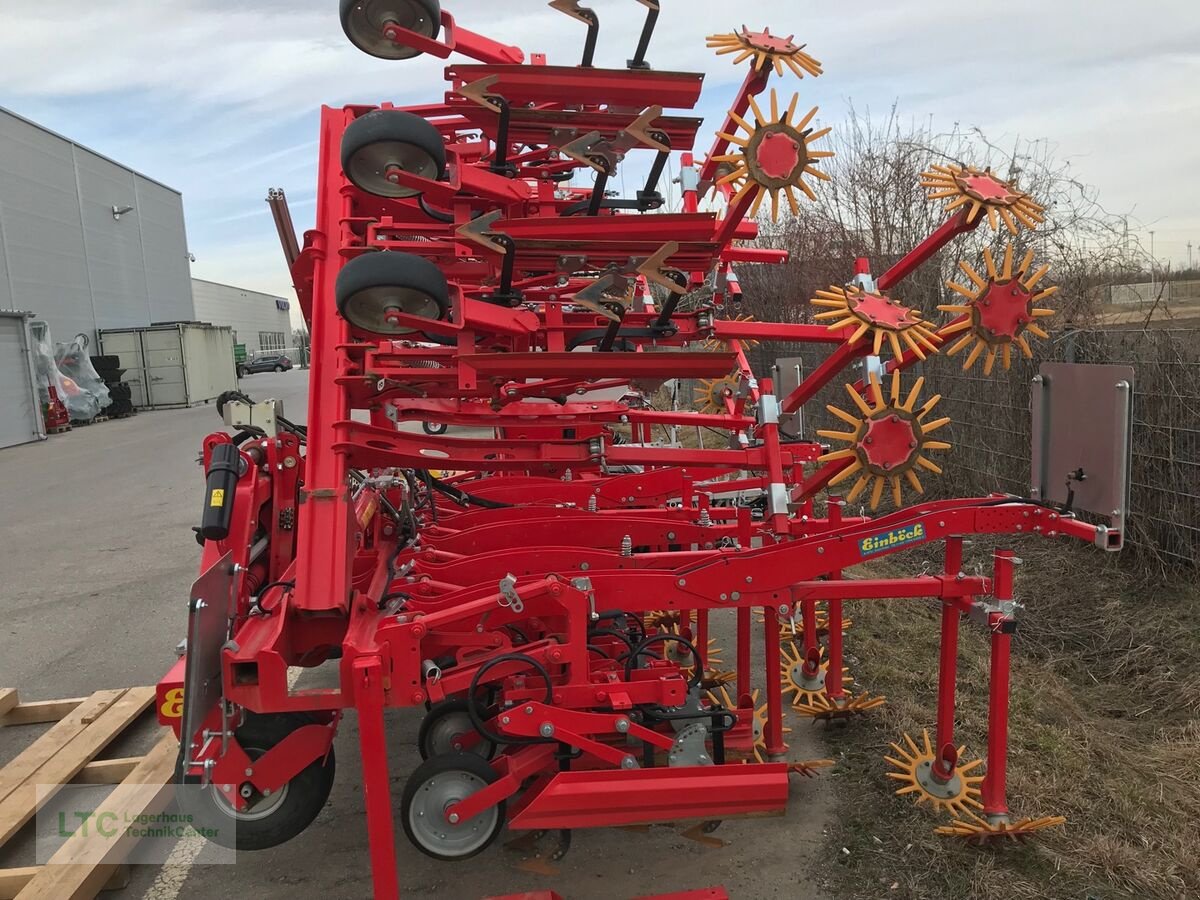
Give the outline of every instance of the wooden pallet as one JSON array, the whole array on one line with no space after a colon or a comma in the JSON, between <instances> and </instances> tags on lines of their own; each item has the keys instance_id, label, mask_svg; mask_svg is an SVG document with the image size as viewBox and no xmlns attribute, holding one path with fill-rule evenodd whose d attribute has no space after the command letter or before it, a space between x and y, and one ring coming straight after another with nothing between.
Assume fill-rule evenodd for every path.
<instances>
[{"instance_id":1,"label":"wooden pallet","mask_svg":"<svg viewBox=\"0 0 1200 900\"><path fill-rule=\"evenodd\" d=\"M86 698L20 703L16 689L0 689L0 726L7 727L51 722L55 723L0 771L0 848L34 818L38 807L37 785L104 784L116 786L99 811L113 811L120 817L159 813L171 799L167 786L172 779L179 744L168 728L145 756L97 760L104 749L142 716L154 701L154 687L98 691ZM0 869L0 900L91 900L103 889L121 887L128 881L126 860L133 841L108 845L98 858L87 837L75 834L56 851L46 866ZM160 791L146 790L146 785L163 786Z\"/></svg>"}]
</instances>

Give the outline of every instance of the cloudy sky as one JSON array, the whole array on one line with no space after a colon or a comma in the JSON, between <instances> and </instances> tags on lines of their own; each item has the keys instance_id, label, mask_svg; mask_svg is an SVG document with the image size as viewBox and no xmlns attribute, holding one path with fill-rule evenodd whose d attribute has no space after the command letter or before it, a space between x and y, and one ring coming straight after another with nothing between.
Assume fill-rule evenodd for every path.
<instances>
[{"instance_id":1,"label":"cloudy sky","mask_svg":"<svg viewBox=\"0 0 1200 900\"><path fill-rule=\"evenodd\" d=\"M1196 0L863 0L847 3L802 0L662 0L663 10L649 59L656 68L706 72L706 131L715 125L745 71L705 49L705 34L748 26L795 34L824 65L824 77L783 84L819 106L826 125L842 120L849 105L882 113L897 100L904 115L939 128L978 125L999 143L1018 137L1049 139L1110 211L1133 214L1146 247L1153 228L1157 258L1178 265L1200 257L1200 8ZM0 0L0 104L182 191L195 276L292 296L264 197L268 186L286 188L299 231L312 225L318 111L321 104L430 102L442 96L441 61L425 57L398 63L373 59L356 50L341 33L335 0L117 0L71 5ZM535 0L442 0L462 25L530 51L548 52L550 63L575 64L582 46L583 26ZM645 9L633 0L591 0L602 22L597 65L623 66L636 41Z\"/></svg>"}]
</instances>

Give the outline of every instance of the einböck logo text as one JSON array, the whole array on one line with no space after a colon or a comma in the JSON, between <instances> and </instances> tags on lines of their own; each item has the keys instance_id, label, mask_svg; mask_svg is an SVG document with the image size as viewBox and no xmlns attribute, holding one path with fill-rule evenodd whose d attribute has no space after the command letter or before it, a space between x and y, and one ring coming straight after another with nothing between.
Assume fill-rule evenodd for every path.
<instances>
[{"instance_id":1,"label":"einb\u00f6ck logo text","mask_svg":"<svg viewBox=\"0 0 1200 900\"><path fill-rule=\"evenodd\" d=\"M918 523L864 538L860 540L860 550L863 555L875 554L889 550L905 544L921 541L925 536L925 526Z\"/></svg>"}]
</instances>

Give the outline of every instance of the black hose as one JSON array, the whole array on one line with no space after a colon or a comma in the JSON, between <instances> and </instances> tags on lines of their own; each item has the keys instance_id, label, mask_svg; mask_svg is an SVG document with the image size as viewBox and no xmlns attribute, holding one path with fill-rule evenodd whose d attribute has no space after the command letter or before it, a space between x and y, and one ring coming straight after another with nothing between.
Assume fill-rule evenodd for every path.
<instances>
[{"instance_id":1,"label":"black hose","mask_svg":"<svg viewBox=\"0 0 1200 900\"><path fill-rule=\"evenodd\" d=\"M428 483L436 490L463 505L468 504L490 509L512 508L516 505L487 499L470 494L440 480L430 474L426 473L428 477Z\"/></svg>"},{"instance_id":2,"label":"black hose","mask_svg":"<svg viewBox=\"0 0 1200 900\"><path fill-rule=\"evenodd\" d=\"M283 587L289 589L294 589L295 585L295 580L276 580L268 583L260 587L252 598L252 608L257 610L264 615L270 615L276 607L269 609L262 606L262 599L265 593L272 588L277 587Z\"/></svg>"},{"instance_id":3,"label":"black hose","mask_svg":"<svg viewBox=\"0 0 1200 900\"><path fill-rule=\"evenodd\" d=\"M483 674L495 666L505 662L526 662L545 680L546 690L544 703L549 706L553 701L553 691L549 674L545 667L535 659L525 654L517 653L508 653L487 661L477 670L470 683L467 694L467 712L473 726L478 733L495 744L523 745L556 742L554 738L530 737L532 738L507 737L493 733L487 727L476 698L476 692Z\"/></svg>"}]
</instances>

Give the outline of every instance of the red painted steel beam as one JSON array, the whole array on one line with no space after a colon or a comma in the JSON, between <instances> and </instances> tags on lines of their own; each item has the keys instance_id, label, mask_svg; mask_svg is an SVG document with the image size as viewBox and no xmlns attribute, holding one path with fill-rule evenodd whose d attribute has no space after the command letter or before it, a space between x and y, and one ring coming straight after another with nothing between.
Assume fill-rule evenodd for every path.
<instances>
[{"instance_id":1,"label":"red painted steel beam","mask_svg":"<svg viewBox=\"0 0 1200 900\"><path fill-rule=\"evenodd\" d=\"M782 812L788 796L788 767L783 762L747 766L738 764L623 770L571 771L558 773L509 823L515 829L538 829L618 826L692 819L714 820L746 815L762 815Z\"/></svg>"}]
</instances>

